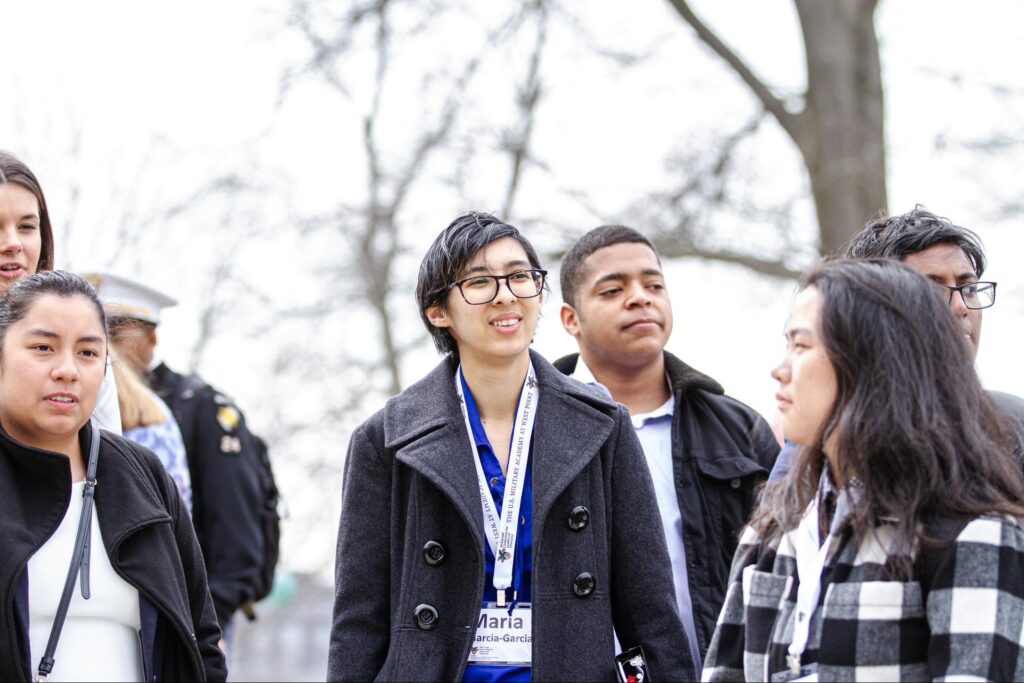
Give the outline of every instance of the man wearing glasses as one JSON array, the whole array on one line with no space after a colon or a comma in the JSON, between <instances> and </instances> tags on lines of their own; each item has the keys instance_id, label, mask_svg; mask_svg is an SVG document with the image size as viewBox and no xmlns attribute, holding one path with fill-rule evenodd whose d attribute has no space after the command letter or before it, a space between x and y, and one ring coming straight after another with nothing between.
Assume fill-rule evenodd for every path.
<instances>
[{"instance_id":1,"label":"man wearing glasses","mask_svg":"<svg viewBox=\"0 0 1024 683\"><path fill-rule=\"evenodd\" d=\"M962 331L972 357L976 357L980 342L983 310L995 304L996 282L980 280L987 265L981 241L976 234L920 207L916 207L906 214L881 218L872 221L851 240L843 256L849 258L888 258L898 260L921 273L935 284L937 294L947 302ZM1003 392L989 391L989 397L1005 418L1018 461L1024 462L1024 399ZM792 448L788 446L782 451L770 479L780 478L788 471Z\"/></svg>"}]
</instances>

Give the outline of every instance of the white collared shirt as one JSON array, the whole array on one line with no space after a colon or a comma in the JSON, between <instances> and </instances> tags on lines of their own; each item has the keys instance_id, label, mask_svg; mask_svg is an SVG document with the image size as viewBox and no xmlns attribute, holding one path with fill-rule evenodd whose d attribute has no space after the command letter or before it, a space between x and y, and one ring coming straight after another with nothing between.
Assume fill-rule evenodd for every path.
<instances>
[{"instance_id":1,"label":"white collared shirt","mask_svg":"<svg viewBox=\"0 0 1024 683\"><path fill-rule=\"evenodd\" d=\"M692 600L689 593L686 554L683 536L683 525L675 485L672 451L672 419L676 400L670 390L669 400L649 413L631 415L632 424L641 443L652 479L671 565L678 612L685 628L696 668L699 672L702 665L693 614ZM598 381L580 356L572 378L585 383L595 385L611 395Z\"/></svg>"}]
</instances>

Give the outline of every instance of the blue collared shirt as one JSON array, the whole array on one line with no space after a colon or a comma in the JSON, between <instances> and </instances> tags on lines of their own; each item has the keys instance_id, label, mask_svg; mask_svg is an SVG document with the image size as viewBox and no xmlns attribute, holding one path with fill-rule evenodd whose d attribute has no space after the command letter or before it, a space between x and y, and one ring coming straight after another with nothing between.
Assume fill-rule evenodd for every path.
<instances>
[{"instance_id":1,"label":"blue collared shirt","mask_svg":"<svg viewBox=\"0 0 1024 683\"><path fill-rule=\"evenodd\" d=\"M522 491L521 514L521 526L517 536L513 569L513 588L518 602L527 602L531 600L532 536L532 456L527 465L526 475ZM475 444L497 513L501 513L506 479L481 422L477 406L470 390L464 379L460 377L470 425ZM531 668L471 663L466 666L462 680L466 683L501 681L514 682L531 681ZM483 602L492 602L496 601L496 591L493 585L494 555L485 539L485 570Z\"/></svg>"},{"instance_id":2,"label":"blue collared shirt","mask_svg":"<svg viewBox=\"0 0 1024 683\"><path fill-rule=\"evenodd\" d=\"M799 447L787 440L781 450L778 456L770 474L768 480L773 481L785 477L788 472L792 467L798 454Z\"/></svg>"}]
</instances>

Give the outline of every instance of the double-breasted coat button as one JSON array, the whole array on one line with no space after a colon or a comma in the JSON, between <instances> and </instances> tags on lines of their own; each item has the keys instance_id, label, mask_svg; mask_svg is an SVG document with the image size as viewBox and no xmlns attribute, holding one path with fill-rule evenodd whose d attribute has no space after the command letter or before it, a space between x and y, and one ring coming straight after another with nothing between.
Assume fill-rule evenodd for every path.
<instances>
[{"instance_id":1,"label":"double-breasted coat button","mask_svg":"<svg viewBox=\"0 0 1024 683\"><path fill-rule=\"evenodd\" d=\"M730 484L731 488L736 489L740 488L741 484L741 480L737 478L738 479L731 479Z\"/></svg>"},{"instance_id":2,"label":"double-breasted coat button","mask_svg":"<svg viewBox=\"0 0 1024 683\"><path fill-rule=\"evenodd\" d=\"M589 521L589 511L587 507L583 506L576 506L571 512L568 519L569 528L575 531L579 531L585 528Z\"/></svg>"},{"instance_id":3,"label":"double-breasted coat button","mask_svg":"<svg viewBox=\"0 0 1024 683\"><path fill-rule=\"evenodd\" d=\"M596 579L593 574L586 572L582 572L573 580L573 591L576 596L581 597L587 597L593 592L596 586Z\"/></svg>"},{"instance_id":4,"label":"double-breasted coat button","mask_svg":"<svg viewBox=\"0 0 1024 683\"><path fill-rule=\"evenodd\" d=\"M423 548L423 552L426 563L431 566L435 566L444 561L446 552L443 545L439 542L432 540L426 543Z\"/></svg>"},{"instance_id":5,"label":"double-breasted coat button","mask_svg":"<svg viewBox=\"0 0 1024 683\"><path fill-rule=\"evenodd\" d=\"M414 620L417 627L423 630L431 630L436 626L438 615L437 611L433 606L426 604L419 604L414 611Z\"/></svg>"}]
</instances>

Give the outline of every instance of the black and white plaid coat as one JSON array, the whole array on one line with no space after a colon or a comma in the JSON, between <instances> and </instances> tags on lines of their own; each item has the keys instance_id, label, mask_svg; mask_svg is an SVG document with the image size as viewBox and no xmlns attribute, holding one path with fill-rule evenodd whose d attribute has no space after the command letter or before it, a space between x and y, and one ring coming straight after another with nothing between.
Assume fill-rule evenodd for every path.
<instances>
[{"instance_id":1,"label":"black and white plaid coat","mask_svg":"<svg viewBox=\"0 0 1024 683\"><path fill-rule=\"evenodd\" d=\"M817 662L820 681L991 680L995 681L1024 680L1024 521L986 515L954 528L955 541L950 546L915 555L913 582L889 580L891 566L885 564L892 551L893 527L883 524L876 534L858 545L848 528L831 542L817 611L813 617L803 663ZM798 581L792 531L766 547L748 526L733 561L726 599L705 662L703 681L765 681L786 669L787 649L793 638Z\"/></svg>"}]
</instances>

